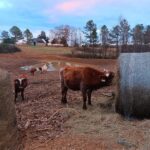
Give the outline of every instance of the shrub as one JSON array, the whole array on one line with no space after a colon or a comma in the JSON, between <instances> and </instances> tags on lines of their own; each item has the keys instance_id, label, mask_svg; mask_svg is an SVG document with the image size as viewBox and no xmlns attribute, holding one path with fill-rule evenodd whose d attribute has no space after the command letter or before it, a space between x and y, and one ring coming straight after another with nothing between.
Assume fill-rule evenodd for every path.
<instances>
[{"instance_id":1,"label":"shrub","mask_svg":"<svg viewBox=\"0 0 150 150\"><path fill-rule=\"evenodd\" d=\"M20 52L21 50L19 48L12 44L6 44L2 43L4 44L0 44L0 53L9 53Z\"/></svg>"},{"instance_id":2,"label":"shrub","mask_svg":"<svg viewBox=\"0 0 150 150\"><path fill-rule=\"evenodd\" d=\"M72 57L87 58L96 58L111 59L116 59L118 56L118 50L114 47L89 47L85 46L83 47L79 47L72 50Z\"/></svg>"},{"instance_id":3,"label":"shrub","mask_svg":"<svg viewBox=\"0 0 150 150\"><path fill-rule=\"evenodd\" d=\"M13 38L5 38L7 39L3 39L3 44L15 44L15 39Z\"/></svg>"}]
</instances>

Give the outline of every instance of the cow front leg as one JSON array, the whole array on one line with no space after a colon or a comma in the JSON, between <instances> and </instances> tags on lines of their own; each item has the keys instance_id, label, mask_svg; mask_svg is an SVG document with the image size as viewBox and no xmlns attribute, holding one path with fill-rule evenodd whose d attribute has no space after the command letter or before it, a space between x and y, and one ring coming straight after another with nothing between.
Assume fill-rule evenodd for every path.
<instances>
[{"instance_id":1,"label":"cow front leg","mask_svg":"<svg viewBox=\"0 0 150 150\"><path fill-rule=\"evenodd\" d=\"M87 108L86 104L87 96L87 90L83 83L80 84L80 89L82 93L83 101L83 109L86 110Z\"/></svg>"},{"instance_id":2,"label":"cow front leg","mask_svg":"<svg viewBox=\"0 0 150 150\"><path fill-rule=\"evenodd\" d=\"M86 91L82 91L83 101L83 109L86 110L87 108L86 104L87 96Z\"/></svg>"},{"instance_id":3,"label":"cow front leg","mask_svg":"<svg viewBox=\"0 0 150 150\"><path fill-rule=\"evenodd\" d=\"M18 92L15 91L15 96L14 101L16 104L16 100L18 96Z\"/></svg>"},{"instance_id":4,"label":"cow front leg","mask_svg":"<svg viewBox=\"0 0 150 150\"><path fill-rule=\"evenodd\" d=\"M62 87L62 97L61 102L64 104L68 103L67 102L67 94L68 88L66 87Z\"/></svg>"},{"instance_id":5,"label":"cow front leg","mask_svg":"<svg viewBox=\"0 0 150 150\"><path fill-rule=\"evenodd\" d=\"M91 100L91 95L92 91L90 90L87 91L88 101L88 105L92 105Z\"/></svg>"},{"instance_id":6,"label":"cow front leg","mask_svg":"<svg viewBox=\"0 0 150 150\"><path fill-rule=\"evenodd\" d=\"M21 95L23 101L24 99L24 91L21 91Z\"/></svg>"}]
</instances>

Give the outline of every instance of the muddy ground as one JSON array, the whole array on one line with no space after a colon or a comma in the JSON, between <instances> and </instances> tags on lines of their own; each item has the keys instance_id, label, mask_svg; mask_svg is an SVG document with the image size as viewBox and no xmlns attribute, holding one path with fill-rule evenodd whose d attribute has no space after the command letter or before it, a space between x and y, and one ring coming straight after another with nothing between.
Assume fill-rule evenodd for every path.
<instances>
[{"instance_id":1,"label":"muddy ground","mask_svg":"<svg viewBox=\"0 0 150 150\"><path fill-rule=\"evenodd\" d=\"M76 63L82 65L92 66L99 69L107 68L117 73L117 60L88 59L70 58L59 55L36 51L29 48L23 47L23 52L12 54L0 54L0 68L3 68L9 71L11 75L13 85L13 79L20 74L27 74L29 81L29 85L26 89L25 94L25 101L21 101L20 96L16 104L17 124L18 128L21 133L22 143L21 149L26 150L118 150L129 149L150 150L150 120L128 120L115 113L114 104L115 99L110 96L105 96L112 92L116 92L117 78L112 86L97 91L92 94L92 106L88 106L88 110L82 110L82 98L80 92L68 91L68 105L61 105L61 97L59 75L58 70L47 72L40 74L38 71L34 76L30 75L29 71L21 70L21 66L41 64L46 62L55 61L64 61Z\"/></svg>"}]
</instances>

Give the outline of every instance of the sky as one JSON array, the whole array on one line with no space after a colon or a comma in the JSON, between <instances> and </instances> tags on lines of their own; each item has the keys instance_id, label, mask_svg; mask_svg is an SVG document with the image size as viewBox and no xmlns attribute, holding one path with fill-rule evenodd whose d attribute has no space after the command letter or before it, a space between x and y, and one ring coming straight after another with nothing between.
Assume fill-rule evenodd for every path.
<instances>
[{"instance_id":1,"label":"sky","mask_svg":"<svg viewBox=\"0 0 150 150\"><path fill-rule=\"evenodd\" d=\"M119 18L122 17L128 20L129 24L133 27L137 24L142 24L146 25L150 24L150 10L149 8L150 4L150 0L92 0L0 0L0 32L4 30L9 30L13 25L18 26L22 30L28 28L33 32L34 36L38 35L42 29L48 33L49 30L61 25L68 25L76 27L81 29L85 26L87 21L92 19L99 29L104 24L111 28L119 23Z\"/></svg>"}]
</instances>

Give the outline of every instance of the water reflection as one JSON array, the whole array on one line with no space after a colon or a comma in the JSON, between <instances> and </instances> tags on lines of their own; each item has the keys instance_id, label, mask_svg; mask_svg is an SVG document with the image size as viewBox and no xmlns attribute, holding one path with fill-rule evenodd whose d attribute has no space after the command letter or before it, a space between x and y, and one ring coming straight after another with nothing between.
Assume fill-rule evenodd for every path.
<instances>
[{"instance_id":1,"label":"water reflection","mask_svg":"<svg viewBox=\"0 0 150 150\"><path fill-rule=\"evenodd\" d=\"M51 61L53 62L48 62L46 63L48 68L47 72L48 71L54 71L58 70L62 67L67 66L81 66L78 64L69 62L57 61ZM19 68L22 70L23 70L27 71L34 67L40 67L44 65L45 64L37 64L37 65L23 66Z\"/></svg>"},{"instance_id":2,"label":"water reflection","mask_svg":"<svg viewBox=\"0 0 150 150\"><path fill-rule=\"evenodd\" d=\"M33 66L29 65L31 66L24 66L20 67L21 70L25 70L26 71L30 70Z\"/></svg>"}]
</instances>

